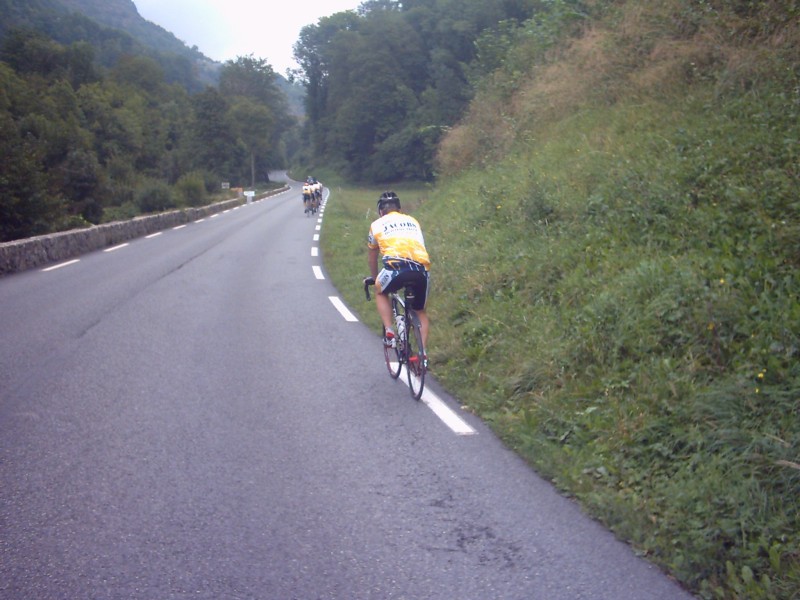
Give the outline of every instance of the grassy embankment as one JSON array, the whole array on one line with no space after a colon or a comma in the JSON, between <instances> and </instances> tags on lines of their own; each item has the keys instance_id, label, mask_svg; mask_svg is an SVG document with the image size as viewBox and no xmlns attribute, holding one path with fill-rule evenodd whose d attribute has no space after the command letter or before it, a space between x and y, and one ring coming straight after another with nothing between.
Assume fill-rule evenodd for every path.
<instances>
[{"instance_id":1,"label":"grassy embankment","mask_svg":"<svg viewBox=\"0 0 800 600\"><path fill-rule=\"evenodd\" d=\"M422 221L434 265L430 353L434 375L538 470L638 550L704 598L800 598L800 171L798 145L800 138L800 40L796 2L759 3L751 16L711 9L712 3L675 0L649 4L630 2L556 54L526 57L535 66L523 75L506 70L478 96L466 121L444 142L441 177L435 188L398 189L405 207ZM322 235L325 264L346 300L377 330L372 305L365 305L358 281L366 272L365 237L379 190L333 186Z\"/></svg>"}]
</instances>

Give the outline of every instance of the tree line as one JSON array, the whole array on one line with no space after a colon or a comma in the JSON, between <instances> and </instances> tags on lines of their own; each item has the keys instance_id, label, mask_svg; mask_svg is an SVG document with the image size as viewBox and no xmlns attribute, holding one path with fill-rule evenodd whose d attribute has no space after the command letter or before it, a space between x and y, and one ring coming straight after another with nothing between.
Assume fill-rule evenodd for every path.
<instances>
[{"instance_id":1,"label":"tree line","mask_svg":"<svg viewBox=\"0 0 800 600\"><path fill-rule=\"evenodd\" d=\"M206 203L208 195L226 181L233 186L252 186L268 179L268 169L286 165L286 149L282 138L297 122L290 116L286 98L277 85L277 75L265 60L249 56L226 62L220 70L219 84L193 94L182 84L168 82L163 66L147 55L120 52L109 67L95 44L83 41L61 44L46 33L27 28L7 30L0 45L0 241L6 241L178 207Z\"/></svg>"},{"instance_id":2,"label":"tree line","mask_svg":"<svg viewBox=\"0 0 800 600\"><path fill-rule=\"evenodd\" d=\"M435 175L435 153L443 133L463 116L479 84L502 62L505 52L513 46L514 33L526 30L523 25L550 18L554 13L587 14L599 3L571 0L368 0L356 11L340 12L303 28L293 53L300 67L296 75L307 87L305 137L308 162L324 162L356 180L387 181L406 179L431 180Z\"/></svg>"},{"instance_id":3,"label":"tree line","mask_svg":"<svg viewBox=\"0 0 800 600\"><path fill-rule=\"evenodd\" d=\"M252 185L267 178L268 169L282 166L323 164L352 179L375 182L435 179L437 149L443 134L463 117L476 91L505 60L521 35L547 37L551 24L578 19L613 0L366 0L357 11L340 12L303 28L293 51L300 67L293 75L305 86L305 121L301 137L273 68L264 60L248 55L222 65L217 84L201 85L186 57L171 57L145 49L128 35L75 13L53 15L56 0L0 0L1 11L10 17L0 27L0 242L182 206L201 204L225 180L233 186Z\"/></svg>"}]
</instances>

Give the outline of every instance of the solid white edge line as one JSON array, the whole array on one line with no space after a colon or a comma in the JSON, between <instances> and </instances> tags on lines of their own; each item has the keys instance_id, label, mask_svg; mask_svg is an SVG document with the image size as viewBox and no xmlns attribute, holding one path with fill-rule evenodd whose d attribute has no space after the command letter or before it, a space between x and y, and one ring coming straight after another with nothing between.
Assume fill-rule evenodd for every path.
<instances>
[{"instance_id":1,"label":"solid white edge line","mask_svg":"<svg viewBox=\"0 0 800 600\"><path fill-rule=\"evenodd\" d=\"M323 274L320 266L314 265L312 269L316 278L316 279L321 280L325 279L324 274Z\"/></svg>"},{"instance_id":2,"label":"solid white edge line","mask_svg":"<svg viewBox=\"0 0 800 600\"><path fill-rule=\"evenodd\" d=\"M74 259L69 261L68 261L42 269L42 272L47 272L59 269L79 262L81 261L78 259Z\"/></svg>"},{"instance_id":3,"label":"solid white edge line","mask_svg":"<svg viewBox=\"0 0 800 600\"><path fill-rule=\"evenodd\" d=\"M344 304L341 299L335 296L329 296L329 300L343 317L346 321L351 322L358 322L358 319L352 313Z\"/></svg>"},{"instance_id":4,"label":"solid white edge line","mask_svg":"<svg viewBox=\"0 0 800 600\"><path fill-rule=\"evenodd\" d=\"M474 435L478 432L468 424L452 410L433 392L426 387L420 400L425 403L453 432L459 435Z\"/></svg>"},{"instance_id":5,"label":"solid white edge line","mask_svg":"<svg viewBox=\"0 0 800 600\"><path fill-rule=\"evenodd\" d=\"M422 392L422 397L419 401L424 403L443 423L449 427L452 432L458 435L477 435L478 433L472 426L459 416L440 398L430 388L426 387ZM401 373L400 378L408 386L408 373ZM398 363L393 363L396 369Z\"/></svg>"},{"instance_id":6,"label":"solid white edge line","mask_svg":"<svg viewBox=\"0 0 800 600\"><path fill-rule=\"evenodd\" d=\"M459 435L476 435L477 431L467 423L451 409L429 388L425 387L420 401L430 408L439 419L443 422L455 433ZM400 376L403 382L408 386L407 373Z\"/></svg>"},{"instance_id":7,"label":"solid white edge line","mask_svg":"<svg viewBox=\"0 0 800 600\"><path fill-rule=\"evenodd\" d=\"M129 245L129 243L125 243L102 250L104 251L102 252L110 253L125 247Z\"/></svg>"}]
</instances>

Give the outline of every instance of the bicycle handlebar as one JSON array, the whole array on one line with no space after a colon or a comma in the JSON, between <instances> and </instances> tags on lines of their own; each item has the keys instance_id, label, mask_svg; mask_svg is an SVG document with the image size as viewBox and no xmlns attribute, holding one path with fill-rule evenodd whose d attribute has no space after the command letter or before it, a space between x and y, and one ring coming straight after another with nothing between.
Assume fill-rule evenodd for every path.
<instances>
[{"instance_id":1,"label":"bicycle handlebar","mask_svg":"<svg viewBox=\"0 0 800 600\"><path fill-rule=\"evenodd\" d=\"M371 300L371 298L369 290L369 286L374 285L376 280L372 277L368 277L363 279L365 295L367 301Z\"/></svg>"}]
</instances>

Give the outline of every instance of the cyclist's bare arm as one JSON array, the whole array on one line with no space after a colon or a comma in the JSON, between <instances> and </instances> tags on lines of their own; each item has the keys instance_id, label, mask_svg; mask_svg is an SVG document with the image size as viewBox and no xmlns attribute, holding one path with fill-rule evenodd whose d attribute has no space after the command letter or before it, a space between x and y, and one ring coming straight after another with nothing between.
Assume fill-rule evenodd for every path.
<instances>
[{"instance_id":1,"label":"cyclist's bare arm","mask_svg":"<svg viewBox=\"0 0 800 600\"><path fill-rule=\"evenodd\" d=\"M368 248L368 264L370 272L372 278L377 278L378 273L379 255L379 248Z\"/></svg>"}]
</instances>

